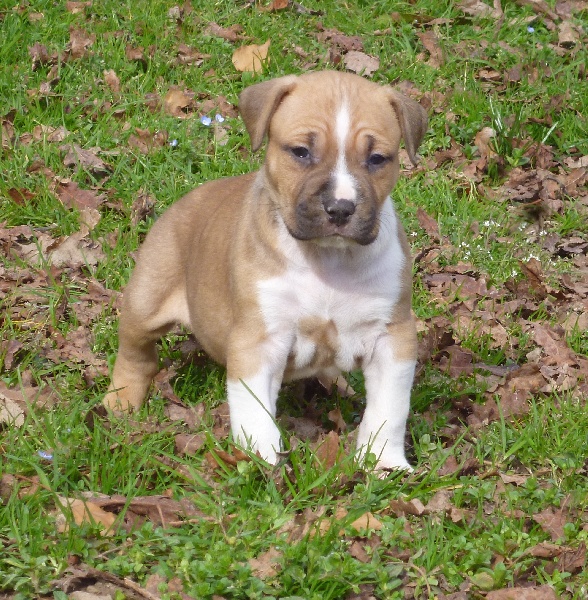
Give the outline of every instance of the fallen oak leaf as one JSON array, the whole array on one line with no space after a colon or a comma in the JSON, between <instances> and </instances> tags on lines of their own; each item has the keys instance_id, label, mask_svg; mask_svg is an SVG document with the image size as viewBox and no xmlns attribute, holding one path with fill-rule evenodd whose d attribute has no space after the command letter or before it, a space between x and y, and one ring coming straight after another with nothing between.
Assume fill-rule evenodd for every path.
<instances>
[{"instance_id":1,"label":"fallen oak leaf","mask_svg":"<svg viewBox=\"0 0 588 600\"><path fill-rule=\"evenodd\" d=\"M56 61L57 57L56 55L50 55L48 51L46 46L37 42L30 47L29 48L29 54L32 59L32 63L31 70L35 71L41 66L52 64Z\"/></svg>"},{"instance_id":2,"label":"fallen oak leaf","mask_svg":"<svg viewBox=\"0 0 588 600\"><path fill-rule=\"evenodd\" d=\"M335 431L331 431L320 441L315 453L316 457L324 469L327 470L333 467L337 462L340 452L340 440L339 436Z\"/></svg>"},{"instance_id":3,"label":"fallen oak leaf","mask_svg":"<svg viewBox=\"0 0 588 600\"><path fill-rule=\"evenodd\" d=\"M26 189L9 188L6 193L11 199L14 203L21 206L26 204L35 197L35 194Z\"/></svg>"},{"instance_id":4,"label":"fallen oak leaf","mask_svg":"<svg viewBox=\"0 0 588 600\"><path fill-rule=\"evenodd\" d=\"M440 68L445 62L443 51L439 45L438 39L434 31L430 30L416 33L418 37L430 56L426 63L428 65L436 69Z\"/></svg>"},{"instance_id":5,"label":"fallen oak leaf","mask_svg":"<svg viewBox=\"0 0 588 600\"><path fill-rule=\"evenodd\" d=\"M253 575L261 579L265 579L277 576L279 566L279 562L283 555L282 552L274 547L271 547L270 549L254 558L249 559L248 563L251 568Z\"/></svg>"},{"instance_id":6,"label":"fallen oak leaf","mask_svg":"<svg viewBox=\"0 0 588 600\"><path fill-rule=\"evenodd\" d=\"M354 50L347 53L343 58L343 62L347 70L351 71L357 74L362 74L369 77L379 68L380 64L379 58L368 55L363 52Z\"/></svg>"},{"instance_id":7,"label":"fallen oak leaf","mask_svg":"<svg viewBox=\"0 0 588 600\"><path fill-rule=\"evenodd\" d=\"M115 523L118 516L104 510L99 506L93 502L79 499L72 499L58 496L58 514L56 520L56 528L59 533L65 533L69 531L70 523L70 515L76 525L80 526L85 524L89 524L93 526L101 526L101 535L108 536L115 534Z\"/></svg>"},{"instance_id":8,"label":"fallen oak leaf","mask_svg":"<svg viewBox=\"0 0 588 600\"><path fill-rule=\"evenodd\" d=\"M74 233L70 236L66 236L51 247L47 253L47 259L53 266L60 267L78 268L87 265L94 266L106 258L106 256L100 244L87 238L87 231L81 230Z\"/></svg>"},{"instance_id":9,"label":"fallen oak leaf","mask_svg":"<svg viewBox=\"0 0 588 600\"><path fill-rule=\"evenodd\" d=\"M82 58L86 53L88 49L92 46L96 39L96 34L89 34L85 30L76 28L72 26L70 29L70 39L66 51L72 59L77 59Z\"/></svg>"},{"instance_id":10,"label":"fallen oak leaf","mask_svg":"<svg viewBox=\"0 0 588 600\"><path fill-rule=\"evenodd\" d=\"M230 42L235 42L245 37L242 34L243 29L241 25L235 24L228 28L221 27L216 22L210 22L204 31L204 35L209 35L215 37L219 37Z\"/></svg>"},{"instance_id":11,"label":"fallen oak leaf","mask_svg":"<svg viewBox=\"0 0 588 600\"><path fill-rule=\"evenodd\" d=\"M333 45L339 47L343 52L358 51L362 52L364 48L363 42L359 36L349 36L334 28L330 29L324 29L316 35L317 39L322 42L328 41Z\"/></svg>"},{"instance_id":12,"label":"fallen oak leaf","mask_svg":"<svg viewBox=\"0 0 588 600\"><path fill-rule=\"evenodd\" d=\"M61 146L59 149L67 153L63 161L65 166L70 168L75 167L81 167L86 169L95 175L99 176L103 176L107 174L112 170L110 166L99 157L96 153L96 149L85 150L75 143L74 144ZM71 185L71 182L66 183Z\"/></svg>"},{"instance_id":13,"label":"fallen oak leaf","mask_svg":"<svg viewBox=\"0 0 588 600\"><path fill-rule=\"evenodd\" d=\"M560 555L557 561L558 571L563 572L572 573L583 572L586 566L586 545L582 541L577 549L569 548L566 547Z\"/></svg>"},{"instance_id":14,"label":"fallen oak leaf","mask_svg":"<svg viewBox=\"0 0 588 600\"><path fill-rule=\"evenodd\" d=\"M258 8L260 11L269 12L277 11L282 10L289 7L290 3L290 0L274 0L267 6Z\"/></svg>"},{"instance_id":15,"label":"fallen oak leaf","mask_svg":"<svg viewBox=\"0 0 588 600\"><path fill-rule=\"evenodd\" d=\"M565 537L564 525L568 522L567 517L564 513L565 509L565 505L558 509L551 506L548 507L542 511L532 515L532 519L541 526L542 529L551 536L552 541L556 541Z\"/></svg>"},{"instance_id":16,"label":"fallen oak leaf","mask_svg":"<svg viewBox=\"0 0 588 600\"><path fill-rule=\"evenodd\" d=\"M109 69L103 71L104 80L110 89L114 94L119 94L121 87L120 80L116 73L113 69Z\"/></svg>"},{"instance_id":17,"label":"fallen oak leaf","mask_svg":"<svg viewBox=\"0 0 588 600\"><path fill-rule=\"evenodd\" d=\"M236 49L233 54L232 59L233 64L238 71L245 72L250 72L257 73L262 71L264 64L269 64L268 52L271 41L269 38L263 45L256 45L254 44L242 46Z\"/></svg>"},{"instance_id":18,"label":"fallen oak leaf","mask_svg":"<svg viewBox=\"0 0 588 600\"><path fill-rule=\"evenodd\" d=\"M369 529L373 530L378 531L382 530L383 526L381 522L370 512L366 512L351 523L350 523L349 527L359 532L369 530Z\"/></svg>"},{"instance_id":19,"label":"fallen oak leaf","mask_svg":"<svg viewBox=\"0 0 588 600\"><path fill-rule=\"evenodd\" d=\"M69 131L65 127L61 126L56 128L50 126L38 125L33 128L32 135L32 141L40 141L53 143L54 142L62 142L69 135Z\"/></svg>"},{"instance_id":20,"label":"fallen oak leaf","mask_svg":"<svg viewBox=\"0 0 588 600\"><path fill-rule=\"evenodd\" d=\"M425 515L426 509L422 502L417 497L409 501L399 498L390 501L388 505L390 511L398 517L404 516L407 514L418 516Z\"/></svg>"},{"instance_id":21,"label":"fallen oak leaf","mask_svg":"<svg viewBox=\"0 0 588 600\"><path fill-rule=\"evenodd\" d=\"M21 427L25 421L25 411L21 406L0 392L0 426L5 424L12 427Z\"/></svg>"},{"instance_id":22,"label":"fallen oak leaf","mask_svg":"<svg viewBox=\"0 0 588 600\"><path fill-rule=\"evenodd\" d=\"M558 600L558 597L553 589L547 585L543 585L538 587L516 587L490 591L486 596L486 600Z\"/></svg>"},{"instance_id":23,"label":"fallen oak leaf","mask_svg":"<svg viewBox=\"0 0 588 600\"><path fill-rule=\"evenodd\" d=\"M554 558L558 556L563 552L565 547L551 542L541 542L525 550L522 556L532 556L538 558Z\"/></svg>"},{"instance_id":24,"label":"fallen oak leaf","mask_svg":"<svg viewBox=\"0 0 588 600\"><path fill-rule=\"evenodd\" d=\"M135 47L128 45L125 50L125 55L127 60L140 63L141 67L146 71L148 64L144 54L144 49L141 47Z\"/></svg>"},{"instance_id":25,"label":"fallen oak leaf","mask_svg":"<svg viewBox=\"0 0 588 600\"><path fill-rule=\"evenodd\" d=\"M188 114L189 110L194 108L194 101L193 96L177 88L171 88L166 94L163 101L164 112L174 117L185 118Z\"/></svg>"},{"instance_id":26,"label":"fallen oak leaf","mask_svg":"<svg viewBox=\"0 0 588 600\"><path fill-rule=\"evenodd\" d=\"M87 7L88 8L92 6L92 0L82 1L72 1L68 0L66 3L66 10L72 14L76 14L83 13Z\"/></svg>"},{"instance_id":27,"label":"fallen oak leaf","mask_svg":"<svg viewBox=\"0 0 588 600\"><path fill-rule=\"evenodd\" d=\"M87 207L97 209L106 199L106 197L91 190L80 188L77 183L68 179L58 179L50 184L52 190L65 207L70 209L74 208L80 210Z\"/></svg>"},{"instance_id":28,"label":"fallen oak leaf","mask_svg":"<svg viewBox=\"0 0 588 600\"><path fill-rule=\"evenodd\" d=\"M335 431L338 433L346 430L347 426L346 422L343 418L340 408L336 408L328 412L327 416L330 421L335 425Z\"/></svg>"},{"instance_id":29,"label":"fallen oak leaf","mask_svg":"<svg viewBox=\"0 0 588 600\"><path fill-rule=\"evenodd\" d=\"M159 130L152 134L148 129L135 128L135 134L131 134L128 141L129 146L135 148L143 154L148 154L152 151L163 147L167 143L168 137L167 131L163 130Z\"/></svg>"},{"instance_id":30,"label":"fallen oak leaf","mask_svg":"<svg viewBox=\"0 0 588 600\"><path fill-rule=\"evenodd\" d=\"M178 63L183 64L194 64L199 67L204 61L205 59L210 58L210 54L204 54L200 52L194 48L190 47L185 44L179 44L177 54L177 59Z\"/></svg>"},{"instance_id":31,"label":"fallen oak leaf","mask_svg":"<svg viewBox=\"0 0 588 600\"><path fill-rule=\"evenodd\" d=\"M499 2L497 8L495 0L494 9L480 0L463 0L456 6L465 13L471 16L478 17L499 18L503 16L502 10Z\"/></svg>"},{"instance_id":32,"label":"fallen oak leaf","mask_svg":"<svg viewBox=\"0 0 588 600\"><path fill-rule=\"evenodd\" d=\"M516 3L522 6L528 6L532 8L535 12L540 13L544 15L553 21L558 21L558 16L549 6L545 0L516 0Z\"/></svg>"},{"instance_id":33,"label":"fallen oak leaf","mask_svg":"<svg viewBox=\"0 0 588 600\"><path fill-rule=\"evenodd\" d=\"M157 201L154 196L142 189L139 190L137 198L133 202L131 208L131 217L130 215L131 224L134 226L150 217L155 217L155 208Z\"/></svg>"},{"instance_id":34,"label":"fallen oak leaf","mask_svg":"<svg viewBox=\"0 0 588 600\"><path fill-rule=\"evenodd\" d=\"M125 598L138 596L147 600L161 600L160 595L151 593L129 578L121 579L110 573L82 565L78 567L68 567L59 579L55 579L51 583L53 587L67 593L74 593L83 587L100 582L104 582L116 586ZM91 598L95 600L104 598L104 596L97 596L90 594ZM121 590L131 590L133 595L126 595ZM106 598L111 598L109 594ZM73 594L69 597L74 598Z\"/></svg>"}]
</instances>

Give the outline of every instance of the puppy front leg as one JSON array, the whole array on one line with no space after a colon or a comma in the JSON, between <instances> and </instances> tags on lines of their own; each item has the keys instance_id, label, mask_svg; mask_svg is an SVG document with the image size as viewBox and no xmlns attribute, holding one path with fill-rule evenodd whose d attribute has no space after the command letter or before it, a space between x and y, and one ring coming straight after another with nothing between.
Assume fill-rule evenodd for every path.
<instances>
[{"instance_id":1,"label":"puppy front leg","mask_svg":"<svg viewBox=\"0 0 588 600\"><path fill-rule=\"evenodd\" d=\"M394 468L412 470L405 457L404 442L406 426L410 405L410 396L416 363L416 333L411 322L400 326L389 326L387 334L380 337L377 341L371 358L364 367L366 395L366 408L358 431L357 445L361 456L369 451L375 454L378 459L377 468Z\"/></svg>"},{"instance_id":2,"label":"puppy front leg","mask_svg":"<svg viewBox=\"0 0 588 600\"><path fill-rule=\"evenodd\" d=\"M281 438L279 430L275 422L277 397L283 373L273 373L269 366L263 365L255 375L241 378L235 376L234 372L228 371L227 376L227 393L230 412L231 429L234 439L242 446L260 454L263 459L272 464L277 463L277 454L281 447Z\"/></svg>"}]
</instances>

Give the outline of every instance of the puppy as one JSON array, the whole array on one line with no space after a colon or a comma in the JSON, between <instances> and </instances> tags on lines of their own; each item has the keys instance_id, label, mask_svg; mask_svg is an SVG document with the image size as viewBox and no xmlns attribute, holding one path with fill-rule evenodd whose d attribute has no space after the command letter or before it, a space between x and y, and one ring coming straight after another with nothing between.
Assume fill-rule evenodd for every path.
<instances>
[{"instance_id":1,"label":"puppy","mask_svg":"<svg viewBox=\"0 0 588 600\"><path fill-rule=\"evenodd\" d=\"M356 440L360 456L373 451L379 468L410 468L404 453L404 438L417 352L416 331L411 309L411 261L406 237L389 195L399 176L399 146L402 138L412 163L428 124L424 108L393 90L351 74L328 71L279 78L247 87L240 96L240 111L255 151L268 139L265 162L258 172L205 183L172 205L154 225L140 250L136 267L125 292L119 331L119 350L104 405L117 412L139 408L159 367L155 341L178 323L190 328L208 354L227 368L227 393L234 440L275 464L282 442L275 421L277 395L282 381L315 376L333 383L341 373L361 368L365 376L366 407Z\"/></svg>"}]
</instances>

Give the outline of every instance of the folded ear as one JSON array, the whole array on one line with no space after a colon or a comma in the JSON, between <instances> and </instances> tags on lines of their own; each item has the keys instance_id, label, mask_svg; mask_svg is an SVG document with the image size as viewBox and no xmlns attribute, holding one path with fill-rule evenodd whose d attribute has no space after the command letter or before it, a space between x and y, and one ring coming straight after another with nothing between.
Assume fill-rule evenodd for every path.
<instances>
[{"instance_id":1,"label":"folded ear","mask_svg":"<svg viewBox=\"0 0 588 600\"><path fill-rule=\"evenodd\" d=\"M252 148L255 152L260 148L267 133L271 119L284 96L292 90L296 84L297 76L289 75L250 86L244 89L239 98L239 110L251 139Z\"/></svg>"},{"instance_id":2,"label":"folded ear","mask_svg":"<svg viewBox=\"0 0 588 600\"><path fill-rule=\"evenodd\" d=\"M424 137L427 130L428 118L426 111L419 103L409 98L390 88L388 88L387 92L392 106L396 113L401 129L402 136L404 140L406 150L412 163L416 166L418 161L416 156L417 150Z\"/></svg>"}]
</instances>

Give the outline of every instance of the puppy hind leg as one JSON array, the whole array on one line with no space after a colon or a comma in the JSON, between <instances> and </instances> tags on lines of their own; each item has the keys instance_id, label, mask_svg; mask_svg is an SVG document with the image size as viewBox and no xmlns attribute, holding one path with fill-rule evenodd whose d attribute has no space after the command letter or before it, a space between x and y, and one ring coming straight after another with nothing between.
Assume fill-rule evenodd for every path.
<instances>
[{"instance_id":1,"label":"puppy hind leg","mask_svg":"<svg viewBox=\"0 0 588 600\"><path fill-rule=\"evenodd\" d=\"M103 402L106 407L115 412L129 412L139 409L146 396L153 378L158 370L158 357L156 342L165 331L146 332L121 321L119 329L119 349L113 370L111 383Z\"/></svg>"},{"instance_id":2,"label":"puppy hind leg","mask_svg":"<svg viewBox=\"0 0 588 600\"><path fill-rule=\"evenodd\" d=\"M106 407L116 412L129 412L140 408L148 392L152 380L158 371L158 356L156 342L172 328L175 323L181 321L174 311L166 310L165 302L156 303L157 298L152 298L153 305L159 304L159 311L147 315L132 300L133 293L129 293L124 303L119 325L119 349L113 370L111 384L103 402Z\"/></svg>"}]
</instances>

